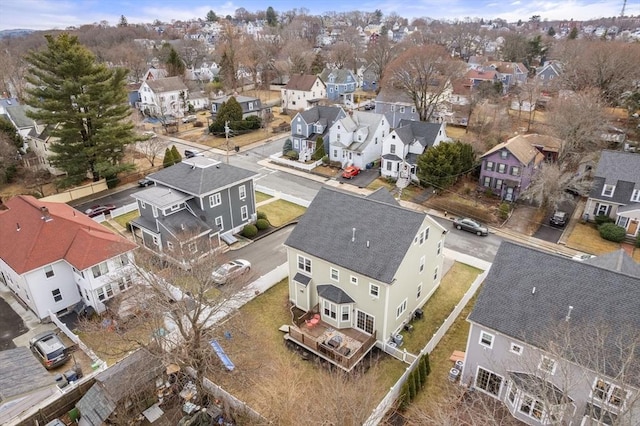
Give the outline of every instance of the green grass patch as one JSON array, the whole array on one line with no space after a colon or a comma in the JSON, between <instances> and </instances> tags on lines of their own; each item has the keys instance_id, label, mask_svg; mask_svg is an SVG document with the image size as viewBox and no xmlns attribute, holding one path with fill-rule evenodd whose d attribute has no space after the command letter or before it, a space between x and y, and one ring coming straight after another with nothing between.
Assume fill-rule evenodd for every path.
<instances>
[{"instance_id":1,"label":"green grass patch","mask_svg":"<svg viewBox=\"0 0 640 426\"><path fill-rule=\"evenodd\" d=\"M140 216L138 210L135 210L128 213L112 218L113 220L126 229L126 224L132 220Z\"/></svg>"},{"instance_id":2,"label":"green grass patch","mask_svg":"<svg viewBox=\"0 0 640 426\"><path fill-rule=\"evenodd\" d=\"M262 202L270 199L273 198L273 197L267 194L257 191L255 191L256 203L260 203Z\"/></svg>"},{"instance_id":3,"label":"green grass patch","mask_svg":"<svg viewBox=\"0 0 640 426\"><path fill-rule=\"evenodd\" d=\"M403 332L405 344L402 348L412 353L417 354L428 342L440 327L444 321L450 314L476 278L482 271L478 269L462 263L456 262L443 278L439 287L436 291L423 307L424 315L423 319L411 322L414 327L412 332Z\"/></svg>"},{"instance_id":4,"label":"green grass patch","mask_svg":"<svg viewBox=\"0 0 640 426\"><path fill-rule=\"evenodd\" d=\"M306 209L305 207L280 199L269 203L260 207L258 211L265 213L272 226L279 227L301 216L305 213Z\"/></svg>"}]
</instances>

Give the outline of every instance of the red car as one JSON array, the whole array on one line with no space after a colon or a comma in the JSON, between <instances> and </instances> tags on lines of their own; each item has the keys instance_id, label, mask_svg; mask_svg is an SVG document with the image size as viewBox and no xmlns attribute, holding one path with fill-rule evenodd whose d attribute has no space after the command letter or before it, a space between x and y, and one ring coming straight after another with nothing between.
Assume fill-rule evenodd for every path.
<instances>
[{"instance_id":1,"label":"red car","mask_svg":"<svg viewBox=\"0 0 640 426\"><path fill-rule=\"evenodd\" d=\"M342 177L344 178L351 179L359 174L361 170L357 167L355 166L349 166L343 170Z\"/></svg>"},{"instance_id":2,"label":"red car","mask_svg":"<svg viewBox=\"0 0 640 426\"><path fill-rule=\"evenodd\" d=\"M109 213L113 210L117 208L115 207L117 206L110 204L106 205L99 205L93 206L85 211L84 213L90 217L92 218L100 215Z\"/></svg>"}]
</instances>

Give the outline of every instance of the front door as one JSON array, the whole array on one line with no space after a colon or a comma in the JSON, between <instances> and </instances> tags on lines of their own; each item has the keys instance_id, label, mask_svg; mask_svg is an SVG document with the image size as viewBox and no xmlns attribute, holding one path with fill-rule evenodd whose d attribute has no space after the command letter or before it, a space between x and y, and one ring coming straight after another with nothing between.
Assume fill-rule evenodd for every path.
<instances>
[{"instance_id":1,"label":"front door","mask_svg":"<svg viewBox=\"0 0 640 426\"><path fill-rule=\"evenodd\" d=\"M508 187L506 188L505 201L513 201L513 196L514 188L512 187Z\"/></svg>"},{"instance_id":2,"label":"front door","mask_svg":"<svg viewBox=\"0 0 640 426\"><path fill-rule=\"evenodd\" d=\"M635 236L638 230L639 220L637 219L631 219L627 229L627 234L630 235Z\"/></svg>"},{"instance_id":3,"label":"front door","mask_svg":"<svg viewBox=\"0 0 640 426\"><path fill-rule=\"evenodd\" d=\"M362 311L358 310L357 315L356 328L369 334L373 334L374 330L374 321L375 323L374 317Z\"/></svg>"},{"instance_id":4,"label":"front door","mask_svg":"<svg viewBox=\"0 0 640 426\"><path fill-rule=\"evenodd\" d=\"M309 310L309 291L308 287L301 283L295 282L296 292L296 306L305 312Z\"/></svg>"}]
</instances>

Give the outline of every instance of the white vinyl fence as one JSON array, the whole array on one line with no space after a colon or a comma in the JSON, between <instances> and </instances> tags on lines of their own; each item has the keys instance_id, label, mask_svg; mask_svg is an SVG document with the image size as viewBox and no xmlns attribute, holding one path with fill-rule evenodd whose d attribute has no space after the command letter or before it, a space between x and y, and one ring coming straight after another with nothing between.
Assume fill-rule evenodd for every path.
<instances>
[{"instance_id":1,"label":"white vinyl fence","mask_svg":"<svg viewBox=\"0 0 640 426\"><path fill-rule=\"evenodd\" d=\"M279 198L292 203L305 207L309 207L312 201L305 200L279 191L264 187L260 185L256 185L255 190L274 197Z\"/></svg>"},{"instance_id":2,"label":"white vinyl fence","mask_svg":"<svg viewBox=\"0 0 640 426\"><path fill-rule=\"evenodd\" d=\"M293 160L289 160L282 157L282 154L278 154L274 154L269 157L269 160L275 163L287 166L293 168L306 171L308 172L322 164L322 160L318 160L309 164Z\"/></svg>"},{"instance_id":3,"label":"white vinyl fence","mask_svg":"<svg viewBox=\"0 0 640 426\"><path fill-rule=\"evenodd\" d=\"M114 218L128 213L133 211L137 211L138 209L138 202L134 202L112 210L110 214L111 218Z\"/></svg>"}]
</instances>

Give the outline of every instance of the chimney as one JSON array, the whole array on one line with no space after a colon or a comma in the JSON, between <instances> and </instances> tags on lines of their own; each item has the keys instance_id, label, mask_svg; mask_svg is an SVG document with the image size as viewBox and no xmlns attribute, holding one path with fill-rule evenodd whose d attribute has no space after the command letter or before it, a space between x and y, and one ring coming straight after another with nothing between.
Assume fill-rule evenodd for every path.
<instances>
[{"instance_id":1,"label":"chimney","mask_svg":"<svg viewBox=\"0 0 640 426\"><path fill-rule=\"evenodd\" d=\"M566 318L565 316L565 321L567 321L567 323L570 319L570 316L573 309L573 306L569 306L568 308L568 312Z\"/></svg>"},{"instance_id":2,"label":"chimney","mask_svg":"<svg viewBox=\"0 0 640 426\"><path fill-rule=\"evenodd\" d=\"M356 227L352 228L352 242L355 242L356 228L354 228Z\"/></svg>"},{"instance_id":3,"label":"chimney","mask_svg":"<svg viewBox=\"0 0 640 426\"><path fill-rule=\"evenodd\" d=\"M49 213L49 211L47 207L44 206L40 208L40 209L42 213L42 219L46 222L51 221L52 219Z\"/></svg>"},{"instance_id":4,"label":"chimney","mask_svg":"<svg viewBox=\"0 0 640 426\"><path fill-rule=\"evenodd\" d=\"M19 223L16 223L16 231L18 231L18 233L21 229L21 227Z\"/></svg>"}]
</instances>

